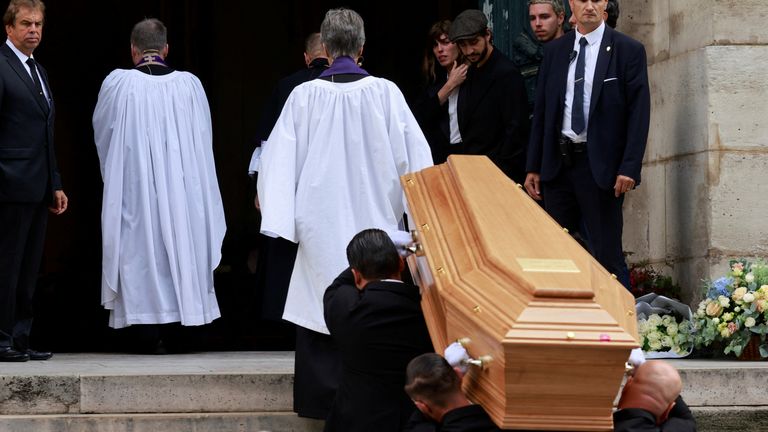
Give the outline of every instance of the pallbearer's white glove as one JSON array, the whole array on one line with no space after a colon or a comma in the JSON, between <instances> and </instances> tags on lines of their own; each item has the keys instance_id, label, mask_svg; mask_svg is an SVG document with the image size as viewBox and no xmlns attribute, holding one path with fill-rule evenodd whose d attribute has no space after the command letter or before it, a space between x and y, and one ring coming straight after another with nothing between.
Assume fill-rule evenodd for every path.
<instances>
[{"instance_id":1,"label":"pallbearer's white glove","mask_svg":"<svg viewBox=\"0 0 768 432\"><path fill-rule=\"evenodd\" d=\"M636 348L631 351L628 362L635 367L637 367L644 363L646 360L642 350L640 348Z\"/></svg>"},{"instance_id":2,"label":"pallbearer's white glove","mask_svg":"<svg viewBox=\"0 0 768 432\"><path fill-rule=\"evenodd\" d=\"M409 246L413 243L413 238L410 232L402 231L397 230L387 233L395 245L400 255L404 257L411 253L405 248Z\"/></svg>"},{"instance_id":3,"label":"pallbearer's white glove","mask_svg":"<svg viewBox=\"0 0 768 432\"><path fill-rule=\"evenodd\" d=\"M467 371L468 366L467 362L470 358L465 348L458 342L454 342L446 348L444 352L444 356L448 363L453 367L458 367L464 375Z\"/></svg>"}]
</instances>

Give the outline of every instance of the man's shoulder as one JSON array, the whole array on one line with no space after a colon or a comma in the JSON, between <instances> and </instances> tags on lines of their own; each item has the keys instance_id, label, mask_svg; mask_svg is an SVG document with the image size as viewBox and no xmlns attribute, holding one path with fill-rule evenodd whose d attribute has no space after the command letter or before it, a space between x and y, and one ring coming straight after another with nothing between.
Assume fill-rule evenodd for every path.
<instances>
[{"instance_id":1,"label":"man's shoulder","mask_svg":"<svg viewBox=\"0 0 768 432\"><path fill-rule=\"evenodd\" d=\"M617 46L622 46L627 47L633 49L644 49L644 45L639 41L631 37L626 34L610 28L606 26L606 33L604 37L607 36L612 37L613 43Z\"/></svg>"},{"instance_id":2,"label":"man's shoulder","mask_svg":"<svg viewBox=\"0 0 768 432\"><path fill-rule=\"evenodd\" d=\"M194 74L182 71L174 71L165 75L149 75L134 69L115 69L104 80L101 87L101 92L105 94L119 95L128 92L134 92L149 85L155 85L172 86L175 92L182 92L188 90L193 93L205 93L200 81Z\"/></svg>"},{"instance_id":3,"label":"man's shoulder","mask_svg":"<svg viewBox=\"0 0 768 432\"><path fill-rule=\"evenodd\" d=\"M417 286L406 282L386 280L369 282L365 288L363 297L368 296L368 299L373 298L378 298L381 296L395 298L407 299L416 303L420 304L421 297Z\"/></svg>"},{"instance_id":4,"label":"man's shoulder","mask_svg":"<svg viewBox=\"0 0 768 432\"><path fill-rule=\"evenodd\" d=\"M4 43L0 43L0 55L7 58L14 54L15 57L15 54L11 48L10 48L6 42L2 42Z\"/></svg>"},{"instance_id":5,"label":"man's shoulder","mask_svg":"<svg viewBox=\"0 0 768 432\"><path fill-rule=\"evenodd\" d=\"M445 414L441 431L457 431L467 430L489 432L501 431L493 422L485 410L479 405L472 404L452 410Z\"/></svg>"},{"instance_id":6,"label":"man's shoulder","mask_svg":"<svg viewBox=\"0 0 768 432\"><path fill-rule=\"evenodd\" d=\"M565 48L574 44L574 31L571 31L558 38L543 44L543 49L545 54L553 52Z\"/></svg>"}]
</instances>

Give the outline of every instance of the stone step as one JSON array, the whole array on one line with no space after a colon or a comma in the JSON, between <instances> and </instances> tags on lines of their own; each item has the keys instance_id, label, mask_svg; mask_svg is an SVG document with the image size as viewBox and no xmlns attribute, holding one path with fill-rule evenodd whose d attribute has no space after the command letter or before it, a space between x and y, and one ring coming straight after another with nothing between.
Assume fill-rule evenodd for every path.
<instances>
[{"instance_id":1,"label":"stone step","mask_svg":"<svg viewBox=\"0 0 768 432\"><path fill-rule=\"evenodd\" d=\"M0 431L7 432L139 432L302 432L320 432L323 428L323 421L300 418L293 413L274 412L276 413L196 413L174 414L95 414L89 415L79 414L57 415L8 415L0 416Z\"/></svg>"},{"instance_id":2,"label":"stone step","mask_svg":"<svg viewBox=\"0 0 768 432\"><path fill-rule=\"evenodd\" d=\"M293 352L218 352L177 355L78 354L58 354L48 362L0 363L0 431L83 431L206 431L320 431L323 422L297 418L292 412ZM670 361L679 369L684 382L683 395L697 417L700 431L766 431L768 425L768 362L749 362L686 359Z\"/></svg>"},{"instance_id":3,"label":"stone step","mask_svg":"<svg viewBox=\"0 0 768 432\"><path fill-rule=\"evenodd\" d=\"M292 410L293 352L223 352L157 356L149 355L102 354L57 354L50 360L42 362L0 363L0 415L59 414L81 414L247 412L288 412Z\"/></svg>"},{"instance_id":4,"label":"stone step","mask_svg":"<svg viewBox=\"0 0 768 432\"><path fill-rule=\"evenodd\" d=\"M751 362L731 360L712 360L680 359L668 361L679 370L684 386L682 396L690 407L714 407L747 406L768 408L768 361L757 361Z\"/></svg>"}]
</instances>

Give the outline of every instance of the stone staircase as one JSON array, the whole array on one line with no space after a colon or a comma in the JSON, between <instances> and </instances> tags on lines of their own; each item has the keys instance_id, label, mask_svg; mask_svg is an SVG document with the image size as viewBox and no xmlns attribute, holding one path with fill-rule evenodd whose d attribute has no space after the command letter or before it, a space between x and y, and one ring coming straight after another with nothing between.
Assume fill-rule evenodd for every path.
<instances>
[{"instance_id":1,"label":"stone staircase","mask_svg":"<svg viewBox=\"0 0 768 432\"><path fill-rule=\"evenodd\" d=\"M293 352L220 352L162 356L115 354L59 354L46 362L0 363L0 432L148 432L153 431L232 432L314 432L322 430L322 422L299 418L292 412ZM674 360L673 364L680 370L685 386L683 395L697 417L700 431L768 431L768 362L748 362L705 360Z\"/></svg>"},{"instance_id":2,"label":"stone staircase","mask_svg":"<svg viewBox=\"0 0 768 432\"><path fill-rule=\"evenodd\" d=\"M268 431L313 432L322 430L322 422L298 418L292 411L293 352L227 352L160 356L112 354L58 354L47 362L0 363L0 432L124 432L227 431L250 432Z\"/></svg>"},{"instance_id":3,"label":"stone staircase","mask_svg":"<svg viewBox=\"0 0 768 432\"><path fill-rule=\"evenodd\" d=\"M702 360L681 359L670 361L680 372L684 384L683 397L691 408L696 418L699 432L735 432L739 431L760 432L768 431L768 361Z\"/></svg>"}]
</instances>

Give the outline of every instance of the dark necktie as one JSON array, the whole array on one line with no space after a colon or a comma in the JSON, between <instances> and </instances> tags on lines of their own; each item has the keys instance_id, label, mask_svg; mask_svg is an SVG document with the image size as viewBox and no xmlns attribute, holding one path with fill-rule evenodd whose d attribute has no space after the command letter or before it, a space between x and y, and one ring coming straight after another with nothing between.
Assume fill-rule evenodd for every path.
<instances>
[{"instance_id":1,"label":"dark necktie","mask_svg":"<svg viewBox=\"0 0 768 432\"><path fill-rule=\"evenodd\" d=\"M587 43L586 37L582 37L579 41L580 47L579 54L577 60L575 72L574 90L572 110L571 127L573 131L578 135L582 133L585 128L584 105L583 101L584 95L585 67L585 54Z\"/></svg>"},{"instance_id":2,"label":"dark necktie","mask_svg":"<svg viewBox=\"0 0 768 432\"><path fill-rule=\"evenodd\" d=\"M36 63L33 58L29 58L26 62L30 69L30 73L34 82L35 88L39 95L42 100L45 100L47 106L48 102L46 99L43 91L41 82L37 72Z\"/></svg>"}]
</instances>

